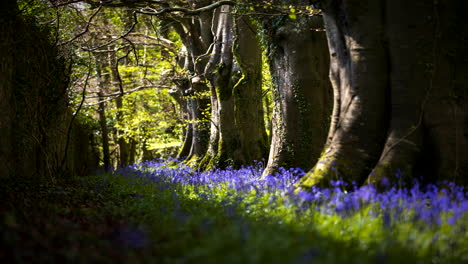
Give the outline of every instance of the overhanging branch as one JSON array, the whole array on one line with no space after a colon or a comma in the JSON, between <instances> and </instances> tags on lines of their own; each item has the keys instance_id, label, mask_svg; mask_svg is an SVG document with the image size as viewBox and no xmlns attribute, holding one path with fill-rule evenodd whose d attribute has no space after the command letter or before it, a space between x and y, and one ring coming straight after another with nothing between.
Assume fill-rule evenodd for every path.
<instances>
[{"instance_id":1,"label":"overhanging branch","mask_svg":"<svg viewBox=\"0 0 468 264\"><path fill-rule=\"evenodd\" d=\"M144 86L139 86L133 89L126 91L125 90L122 94L120 91L115 93L108 94L99 96L90 96L86 98L88 99L93 98L97 98L108 97L107 99L99 101L99 102L87 104L85 105L88 106L97 105L97 104L110 101L123 96L124 95L130 94L141 90L152 88L167 89L171 88L171 86L161 85L146 85Z\"/></svg>"},{"instance_id":2,"label":"overhanging branch","mask_svg":"<svg viewBox=\"0 0 468 264\"><path fill-rule=\"evenodd\" d=\"M90 25L95 16L99 13L102 7L103 6L99 6L99 8L92 14L87 23L84 30L78 34L76 35L71 39L67 41L63 42L57 45L61 46L65 45L75 40L81 36L88 32L89 28Z\"/></svg>"},{"instance_id":3,"label":"overhanging branch","mask_svg":"<svg viewBox=\"0 0 468 264\"><path fill-rule=\"evenodd\" d=\"M207 6L195 9L192 9L180 7L172 7L164 8L160 10L158 10L148 7L143 8L142 10L136 12L138 12L143 14L152 15L161 15L167 13L177 12L181 12L185 14L186 15L198 15L201 13L213 10L224 5L229 5L233 6L236 5L236 2L228 0L224 0L222 1L216 2Z\"/></svg>"}]
</instances>

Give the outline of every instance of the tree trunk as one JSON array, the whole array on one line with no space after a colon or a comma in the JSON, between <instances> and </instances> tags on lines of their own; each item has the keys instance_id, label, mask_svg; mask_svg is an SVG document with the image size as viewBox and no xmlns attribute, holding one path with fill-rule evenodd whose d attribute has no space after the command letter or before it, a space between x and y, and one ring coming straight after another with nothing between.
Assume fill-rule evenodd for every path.
<instances>
[{"instance_id":1,"label":"tree trunk","mask_svg":"<svg viewBox=\"0 0 468 264\"><path fill-rule=\"evenodd\" d=\"M118 97L115 99L116 107L116 120L118 128L117 127L116 132L117 142L119 146L118 157L119 155L119 166L126 166L130 163L130 159L131 153L130 154L131 147L124 135L126 133L121 129L124 125L123 114L123 97ZM117 91L123 91L123 85L122 81L120 77L119 68L119 61L116 54L113 44L107 48L110 51L109 56L109 65L111 72L112 77L112 81ZM127 32L131 27L133 22L132 11L130 10L126 10L123 17L124 27ZM125 65L128 64L128 54L127 57L123 59ZM107 24L107 20L103 23ZM128 50L124 51L127 52Z\"/></svg>"},{"instance_id":2,"label":"tree trunk","mask_svg":"<svg viewBox=\"0 0 468 264\"><path fill-rule=\"evenodd\" d=\"M118 155L119 159L118 165L125 166L129 164L130 151L130 147L127 141L124 136L124 132L121 128L124 126L123 121L123 97L115 97L116 115L116 121L118 128L116 129L116 133L117 143L119 147ZM117 58L112 46L110 46L108 50L109 50L109 64L110 72L112 77L112 81L114 88L114 92L119 92L121 88L123 91L123 85L120 76L118 67L119 67Z\"/></svg>"},{"instance_id":3,"label":"tree trunk","mask_svg":"<svg viewBox=\"0 0 468 264\"><path fill-rule=\"evenodd\" d=\"M96 73L98 81L98 98L99 102L98 107L99 121L101 132L102 145L103 161L103 166L106 173L110 168L110 159L109 140L109 136L107 124L106 111L106 103L103 101L107 98L103 95L107 93L110 80L108 75L103 76L102 69L105 64L104 64L102 56L103 55L97 54L95 55L96 63Z\"/></svg>"},{"instance_id":4,"label":"tree trunk","mask_svg":"<svg viewBox=\"0 0 468 264\"><path fill-rule=\"evenodd\" d=\"M329 65L326 38L322 28L321 18L300 16L295 21L285 17L278 17L267 19L262 21L265 37L268 47L268 57L274 90L274 97L272 137L269 157L267 166L263 173L264 176L272 174L280 167L299 167L305 170L309 170L317 160L325 143L328 126L328 117L330 113L331 89L327 74Z\"/></svg>"},{"instance_id":5,"label":"tree trunk","mask_svg":"<svg viewBox=\"0 0 468 264\"><path fill-rule=\"evenodd\" d=\"M180 17L166 22L171 24L174 29L181 39L187 53L182 60L180 60L179 66L190 73L187 77L188 83L188 87L177 86L178 89L183 88L181 92L184 96L187 102L187 109L192 122L186 136L191 136L191 139L185 139L184 142L191 143L189 152L186 157L185 162L190 165L194 165L201 161L208 147L209 139L210 120L209 111L210 100L208 96L209 92L209 88L203 75L205 66L207 62L207 52L213 38L211 30L212 13L206 12L197 17L191 18L184 18ZM201 7L211 3L211 0L200 0L196 1L189 1L193 8ZM183 148L179 152L185 152L184 147L187 144L183 144Z\"/></svg>"},{"instance_id":6,"label":"tree trunk","mask_svg":"<svg viewBox=\"0 0 468 264\"><path fill-rule=\"evenodd\" d=\"M209 104L209 100L204 98L190 98L187 103L188 103L190 114L193 118L192 129L192 140L191 144L190 151L186 159L187 164L194 165L199 162L205 153L207 149L209 140L209 123L208 118Z\"/></svg>"},{"instance_id":7,"label":"tree trunk","mask_svg":"<svg viewBox=\"0 0 468 264\"><path fill-rule=\"evenodd\" d=\"M236 167L249 164L264 157L266 153L266 135L263 117L261 94L261 51L256 35L255 28L247 17L235 17L232 13L232 7L225 6L220 9L220 14L217 23L216 43L210 60L205 70L205 74L210 81L212 89L212 112L211 119L212 123L210 147L200 165L200 169L210 169L214 167L224 168L230 166Z\"/></svg>"},{"instance_id":8,"label":"tree trunk","mask_svg":"<svg viewBox=\"0 0 468 264\"><path fill-rule=\"evenodd\" d=\"M217 96L215 87L211 84L210 91L210 105L211 109L210 126L210 137L207 151L206 152L197 167L201 170L209 170L213 165L211 162L216 156L218 152L218 145L220 132L219 129L219 104Z\"/></svg>"},{"instance_id":9,"label":"tree trunk","mask_svg":"<svg viewBox=\"0 0 468 264\"><path fill-rule=\"evenodd\" d=\"M212 133L211 150L204 159L209 159L206 170L214 167L224 167L238 165L240 154L236 147L240 145L238 130L236 128L234 118L234 98L232 92L233 86L235 81L232 77L233 63L233 55L232 50L234 39L234 23L230 7L221 7L221 13L218 17L217 24L216 40L213 54L205 70L206 76L210 81L212 89L212 106L212 123L216 130L211 130Z\"/></svg>"},{"instance_id":10,"label":"tree trunk","mask_svg":"<svg viewBox=\"0 0 468 264\"><path fill-rule=\"evenodd\" d=\"M129 148L129 155L128 164L134 164L136 161L136 154L137 141L133 138L132 138L129 143L130 147Z\"/></svg>"},{"instance_id":11,"label":"tree trunk","mask_svg":"<svg viewBox=\"0 0 468 264\"><path fill-rule=\"evenodd\" d=\"M450 0L441 2L433 1L417 1L405 2L401 0L359 1L349 1L321 0L331 56L330 76L334 88L335 106L326 150L314 169L299 182L298 188L307 188L315 184L327 185L330 180L340 177L348 181L368 182L382 188L390 182L409 181L415 176L425 174L426 178L455 180L463 184L468 173L468 150L467 102L466 71L468 65L464 49L468 34L463 22L463 1Z\"/></svg>"},{"instance_id":12,"label":"tree trunk","mask_svg":"<svg viewBox=\"0 0 468 264\"><path fill-rule=\"evenodd\" d=\"M189 85L189 81L185 78L181 79L174 79L173 81L176 86L176 88L170 90L169 93L176 101L179 104L181 113L180 114L180 118L182 122L186 122L186 127L183 131L183 141L180 149L177 154L177 158L184 158L188 156L191 148L193 133L192 123L191 122L192 118L189 114L188 105L187 100L183 96L182 92L188 89Z\"/></svg>"},{"instance_id":13,"label":"tree trunk","mask_svg":"<svg viewBox=\"0 0 468 264\"><path fill-rule=\"evenodd\" d=\"M241 76L233 88L235 119L239 133L242 153L244 157L244 164L250 165L255 161L259 161L267 156L268 148L267 144L268 140L265 128L262 95L262 52L257 35L256 28L251 20L246 16L240 16L235 18L235 24L236 36L233 50L236 64L239 66Z\"/></svg>"},{"instance_id":14,"label":"tree trunk","mask_svg":"<svg viewBox=\"0 0 468 264\"><path fill-rule=\"evenodd\" d=\"M188 156L189 154L192 142L193 134L192 124L190 123L189 122L186 126L186 128L183 139L182 145L177 155L178 158L184 158ZM189 121L189 119L186 120Z\"/></svg>"}]
</instances>

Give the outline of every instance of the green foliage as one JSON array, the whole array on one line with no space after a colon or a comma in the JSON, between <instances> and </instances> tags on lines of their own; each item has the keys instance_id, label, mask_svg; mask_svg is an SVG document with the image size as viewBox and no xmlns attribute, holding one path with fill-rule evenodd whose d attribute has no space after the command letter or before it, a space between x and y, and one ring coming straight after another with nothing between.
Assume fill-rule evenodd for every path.
<instances>
[{"instance_id":1,"label":"green foliage","mask_svg":"<svg viewBox=\"0 0 468 264\"><path fill-rule=\"evenodd\" d=\"M113 201L121 201L116 213L130 219L130 222L142 227L152 239L145 252L152 252L142 259L143 263L155 261L154 256L160 261L170 263L176 262L187 263L294 263L298 262L337 263L374 263L381 259L388 263L444 263L462 259L467 256L461 251L451 251L449 244L466 244L466 235L444 223L439 230L430 228L421 223L406 222L387 228L380 218L371 217L371 207L364 208L351 216L344 218L329 212L322 212L311 209L305 210L274 193L259 196L255 191L247 193L238 193L226 186L220 187L213 191L201 186L178 186L156 183L140 178L104 175L97 177L108 184ZM449 254L430 259L436 249ZM437 231L437 240L432 239Z\"/></svg>"},{"instance_id":2,"label":"green foliage","mask_svg":"<svg viewBox=\"0 0 468 264\"><path fill-rule=\"evenodd\" d=\"M272 120L273 104L273 86L268 62L265 51L263 52L262 59L262 88L264 120L266 125L266 131L269 138L271 137L272 129L271 124Z\"/></svg>"},{"instance_id":3,"label":"green foliage","mask_svg":"<svg viewBox=\"0 0 468 264\"><path fill-rule=\"evenodd\" d=\"M141 142L147 140L147 146L149 150L157 149L169 145L179 144L182 126L181 120L177 119L178 113L178 107L168 93L168 89L148 89L133 93L125 97L122 110L124 123L119 124L115 124L114 127L124 132L123 137L127 139L134 138ZM113 111L117 110L114 107Z\"/></svg>"},{"instance_id":4,"label":"green foliage","mask_svg":"<svg viewBox=\"0 0 468 264\"><path fill-rule=\"evenodd\" d=\"M466 246L468 242L465 230L466 214L461 225L447 225L445 219L440 226L411 221L401 221L390 225L383 223L382 219L371 215L379 209L379 205L365 207L345 217L340 216L331 211L321 210L288 200L288 196L273 192L261 194L256 191L237 191L225 185L220 185L216 188L200 185L181 185L139 176L143 172L130 170L124 175L97 175L78 181L74 180L52 184L48 182L3 182L2 203L0 207L0 241L5 254L0 255L0 262L12 257L18 262L24 262L32 256L39 262L54 262L66 260L73 263L110 262L139 263L387 263L462 263L467 260ZM164 171L153 171L156 175Z\"/></svg>"},{"instance_id":5,"label":"green foliage","mask_svg":"<svg viewBox=\"0 0 468 264\"><path fill-rule=\"evenodd\" d=\"M109 132L113 164L117 162L120 149L117 143L123 139L129 144L137 144L133 151L137 160L151 158L150 153L160 152L165 147L180 144L182 131L182 118L178 104L168 92L175 69L175 53L182 46L176 34L169 30L161 32L157 18L139 16L136 21L129 10L119 9L103 9L96 13L97 9L90 10L84 5L78 5L73 8L65 7L58 10L62 24L58 24L59 44L72 40L66 47L73 53L73 63L69 96L69 103L75 112L82 100L82 91L86 86L85 101L77 118L92 127L97 138L96 143L101 149L102 135L99 123L98 106L99 101L105 101L106 122ZM123 38L119 38L135 23L133 30ZM85 26L94 13L95 15L88 29ZM121 87L126 94L118 99Z\"/></svg>"}]
</instances>

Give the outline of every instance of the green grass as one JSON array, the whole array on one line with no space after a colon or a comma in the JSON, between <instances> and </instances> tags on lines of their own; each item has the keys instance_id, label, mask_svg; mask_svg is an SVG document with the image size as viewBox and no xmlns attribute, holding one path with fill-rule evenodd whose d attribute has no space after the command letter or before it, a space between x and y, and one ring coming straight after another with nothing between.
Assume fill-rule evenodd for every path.
<instances>
[{"instance_id":1,"label":"green grass","mask_svg":"<svg viewBox=\"0 0 468 264\"><path fill-rule=\"evenodd\" d=\"M150 183L144 179L129 178L113 175L99 175L88 178L85 183L76 182L50 186L46 185L29 190L23 185L10 188L5 197L1 212L2 250L0 254L0 261L12 258L14 263L53 263L57 262L76 263L98 262L103 263L194 263L462 263L468 261L468 236L465 230L445 224L432 227L420 222L404 221L385 226L380 218L373 217L367 212L373 208L365 208L344 218L334 214L309 209L303 210L281 198L272 199L273 194L258 196L255 192L239 194L225 187L213 189L189 186L173 186ZM198 195L205 192L208 197Z\"/></svg>"}]
</instances>

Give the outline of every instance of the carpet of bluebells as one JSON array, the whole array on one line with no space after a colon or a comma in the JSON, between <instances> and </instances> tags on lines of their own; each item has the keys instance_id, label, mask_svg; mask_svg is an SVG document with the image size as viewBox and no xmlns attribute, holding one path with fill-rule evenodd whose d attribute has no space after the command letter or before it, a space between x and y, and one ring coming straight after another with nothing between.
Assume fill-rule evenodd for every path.
<instances>
[{"instance_id":1,"label":"carpet of bluebells","mask_svg":"<svg viewBox=\"0 0 468 264\"><path fill-rule=\"evenodd\" d=\"M165 263L386 263L468 263L468 239L467 228L468 192L462 187L446 182L435 185L420 186L416 181L411 187L400 186L392 188L385 192L379 192L370 186L348 186L342 181L334 181L331 188L314 188L309 192L294 193L294 183L305 173L299 169L281 170L274 176L261 177L262 164L239 169L213 170L209 172L199 172L173 161L150 161L119 169L110 175L101 175L96 188L113 188L119 200L124 196L125 203L115 208L132 219L133 226L121 231L120 241L125 247L152 252L153 259Z\"/></svg>"},{"instance_id":2,"label":"carpet of bluebells","mask_svg":"<svg viewBox=\"0 0 468 264\"><path fill-rule=\"evenodd\" d=\"M0 182L0 263L241 263L422 263L468 263L468 194L465 188L446 182L435 185L419 185L416 181L410 187L400 186L379 193L370 186L347 186L343 181L336 181L327 189L314 188L309 192L294 193L294 185L304 173L297 169L281 170L275 175L262 178L262 164L237 170L232 169L197 172L175 160L147 162L117 169L110 173L98 172L91 176L57 180L15 178Z\"/></svg>"}]
</instances>

